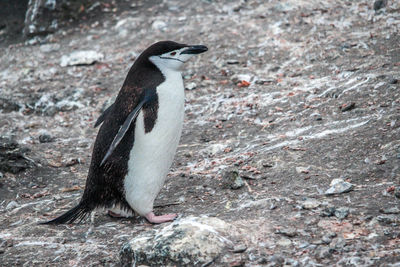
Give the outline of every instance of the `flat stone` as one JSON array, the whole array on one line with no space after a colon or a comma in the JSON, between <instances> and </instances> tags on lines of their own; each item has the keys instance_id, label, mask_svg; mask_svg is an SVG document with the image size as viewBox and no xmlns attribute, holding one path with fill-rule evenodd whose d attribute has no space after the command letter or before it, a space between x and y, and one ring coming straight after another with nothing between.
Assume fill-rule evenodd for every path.
<instances>
[{"instance_id":1,"label":"flat stone","mask_svg":"<svg viewBox=\"0 0 400 267\"><path fill-rule=\"evenodd\" d=\"M103 54L93 50L89 50L83 51L84 50L80 51L75 51L68 55L63 55L61 58L60 65L63 67L77 65L89 65L93 64L98 61L100 61L104 58Z\"/></svg>"},{"instance_id":2,"label":"flat stone","mask_svg":"<svg viewBox=\"0 0 400 267\"><path fill-rule=\"evenodd\" d=\"M277 245L285 247L289 246L293 243L292 242L290 239L286 238L281 238L281 239L277 241Z\"/></svg>"},{"instance_id":3,"label":"flat stone","mask_svg":"<svg viewBox=\"0 0 400 267\"><path fill-rule=\"evenodd\" d=\"M304 201L300 202L301 205L303 209L312 209L316 208L321 205L321 202L313 198L306 198Z\"/></svg>"},{"instance_id":4,"label":"flat stone","mask_svg":"<svg viewBox=\"0 0 400 267\"><path fill-rule=\"evenodd\" d=\"M351 191L354 189L354 185L343 180L344 179L338 178L337 179L333 179L331 183L330 184L331 187L325 191L325 194L328 195L346 193Z\"/></svg>"},{"instance_id":5,"label":"flat stone","mask_svg":"<svg viewBox=\"0 0 400 267\"><path fill-rule=\"evenodd\" d=\"M397 207L396 206L392 207L383 209L380 209L380 212L386 214L398 214L400 213L400 209Z\"/></svg>"},{"instance_id":6,"label":"flat stone","mask_svg":"<svg viewBox=\"0 0 400 267\"><path fill-rule=\"evenodd\" d=\"M195 82L190 82L186 84L185 89L188 90L192 90L196 89L197 86Z\"/></svg>"},{"instance_id":7,"label":"flat stone","mask_svg":"<svg viewBox=\"0 0 400 267\"><path fill-rule=\"evenodd\" d=\"M56 43L52 44L44 44L40 46L40 50L45 53L53 52L54 51L58 51L60 48L60 44Z\"/></svg>"},{"instance_id":8,"label":"flat stone","mask_svg":"<svg viewBox=\"0 0 400 267\"><path fill-rule=\"evenodd\" d=\"M247 247L245 244L237 244L239 245L235 245L233 249L233 252L236 253L241 253L245 251L246 251Z\"/></svg>"},{"instance_id":9,"label":"flat stone","mask_svg":"<svg viewBox=\"0 0 400 267\"><path fill-rule=\"evenodd\" d=\"M274 233L279 234L289 237L293 237L297 235L297 230L294 228L282 228L284 229L279 229Z\"/></svg>"},{"instance_id":10,"label":"flat stone","mask_svg":"<svg viewBox=\"0 0 400 267\"><path fill-rule=\"evenodd\" d=\"M231 65L235 64L239 64L239 61L236 59L228 59L227 62L227 64L231 64Z\"/></svg>"}]
</instances>

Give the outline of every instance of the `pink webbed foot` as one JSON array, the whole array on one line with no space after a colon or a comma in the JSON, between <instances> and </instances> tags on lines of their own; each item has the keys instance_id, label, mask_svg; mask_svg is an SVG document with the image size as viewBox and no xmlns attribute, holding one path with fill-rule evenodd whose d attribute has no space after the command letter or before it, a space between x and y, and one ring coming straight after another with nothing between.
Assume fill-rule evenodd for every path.
<instances>
[{"instance_id":1,"label":"pink webbed foot","mask_svg":"<svg viewBox=\"0 0 400 267\"><path fill-rule=\"evenodd\" d=\"M149 213L145 215L145 217L150 223L157 224L166 222L171 221L173 221L177 216L177 214L168 214L157 216L152 212L149 212Z\"/></svg>"}]
</instances>

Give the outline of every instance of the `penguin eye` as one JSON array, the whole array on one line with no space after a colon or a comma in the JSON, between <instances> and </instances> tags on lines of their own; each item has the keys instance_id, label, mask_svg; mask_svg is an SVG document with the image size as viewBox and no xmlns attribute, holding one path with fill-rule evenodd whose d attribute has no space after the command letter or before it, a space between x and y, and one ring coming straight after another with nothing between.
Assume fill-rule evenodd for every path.
<instances>
[{"instance_id":1,"label":"penguin eye","mask_svg":"<svg viewBox=\"0 0 400 267\"><path fill-rule=\"evenodd\" d=\"M176 55L176 52L171 52L170 55L172 56Z\"/></svg>"}]
</instances>

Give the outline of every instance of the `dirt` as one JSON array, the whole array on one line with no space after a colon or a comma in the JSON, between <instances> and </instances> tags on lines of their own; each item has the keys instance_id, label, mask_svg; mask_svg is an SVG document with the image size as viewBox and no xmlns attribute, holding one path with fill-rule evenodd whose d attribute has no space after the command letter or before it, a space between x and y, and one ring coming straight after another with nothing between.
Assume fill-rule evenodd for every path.
<instances>
[{"instance_id":1,"label":"dirt","mask_svg":"<svg viewBox=\"0 0 400 267\"><path fill-rule=\"evenodd\" d=\"M12 136L20 145L31 149L26 155L36 163L33 167L17 174L5 173L0 178L0 266L33 265L73 265L77 266L118 265L120 247L140 232L159 227L148 224L143 218L113 219L100 210L81 225L44 226L37 223L53 218L77 203L83 191L97 129L93 128L94 122L118 91L128 70L137 54L155 41L164 40L207 45L210 50L187 64L184 72L185 84L195 83L195 89L186 91L186 116L180 145L166 183L157 200L156 214L175 212L183 216L214 216L237 226L247 249L229 264L258 265L331 266L393 266L400 261L399 212L387 210L399 206L400 160L400 3L388 0L387 7L374 11L372 1L201 1L194 3L186 1L140 1L115 3L115 8L102 7L105 12L76 27L64 28L47 38L44 44L18 43L0 48L0 85L1 97L14 104L12 109L3 109L0 118L1 136ZM103 61L87 66L60 67L60 57L78 50L95 50L106 55ZM329 196L324 194L334 178L341 178L355 186L353 191ZM225 172L237 169L245 184L235 191L227 186ZM348 209L348 216L339 218L326 209ZM310 208L303 205L307 199L318 203ZM40 142L39 135L50 135L49 142Z\"/></svg>"}]
</instances>

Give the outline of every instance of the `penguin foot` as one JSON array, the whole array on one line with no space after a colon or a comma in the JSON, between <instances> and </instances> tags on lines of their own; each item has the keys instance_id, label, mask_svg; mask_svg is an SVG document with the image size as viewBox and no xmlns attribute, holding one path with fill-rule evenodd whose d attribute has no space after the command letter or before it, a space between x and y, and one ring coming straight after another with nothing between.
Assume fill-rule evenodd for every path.
<instances>
[{"instance_id":1,"label":"penguin foot","mask_svg":"<svg viewBox=\"0 0 400 267\"><path fill-rule=\"evenodd\" d=\"M171 221L173 221L177 216L177 214L168 214L157 216L152 212L150 212L146 214L145 217L150 223L157 224L166 222Z\"/></svg>"}]
</instances>

